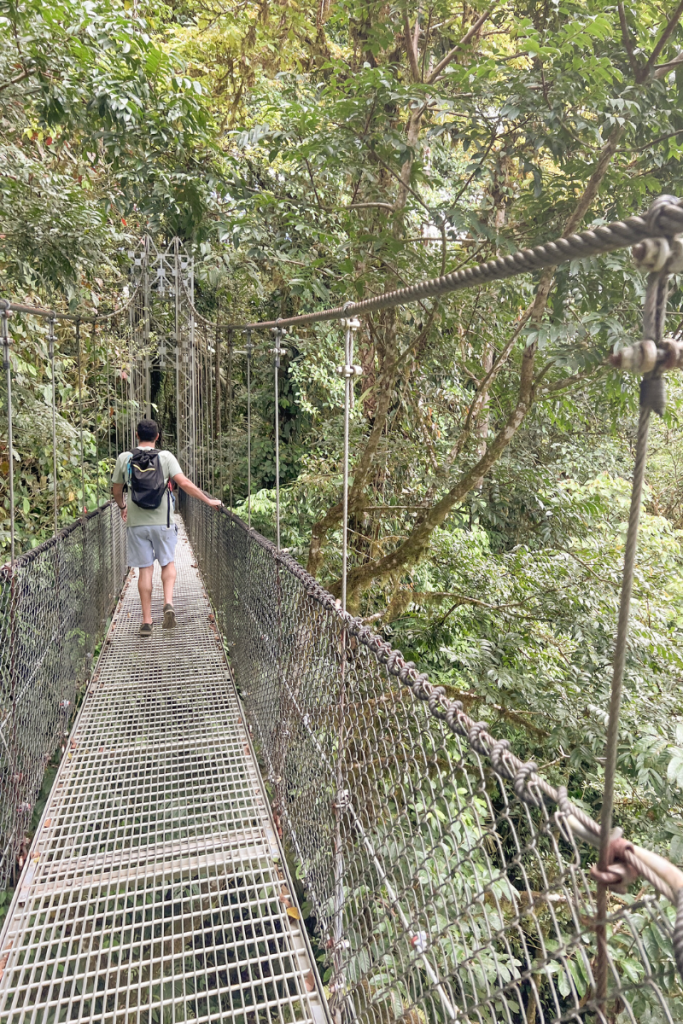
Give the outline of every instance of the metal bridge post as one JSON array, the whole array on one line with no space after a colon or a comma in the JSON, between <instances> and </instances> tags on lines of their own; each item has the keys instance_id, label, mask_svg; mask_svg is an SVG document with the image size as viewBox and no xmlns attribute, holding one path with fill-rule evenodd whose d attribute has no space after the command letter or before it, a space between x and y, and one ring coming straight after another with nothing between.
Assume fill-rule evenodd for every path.
<instances>
[{"instance_id":1,"label":"metal bridge post","mask_svg":"<svg viewBox=\"0 0 683 1024\"><path fill-rule=\"evenodd\" d=\"M52 440L53 472L53 509L54 533L58 533L58 494L57 490L58 474L56 427L56 388L55 365L55 344L54 317L50 317L48 324L48 352L51 369L51 386Z\"/></svg>"},{"instance_id":2,"label":"metal bridge post","mask_svg":"<svg viewBox=\"0 0 683 1024\"><path fill-rule=\"evenodd\" d=\"M223 468L222 410L222 389L220 375L221 368L220 329L217 322L215 334L215 421L214 428L216 441L218 448L218 462L220 497L222 502L224 499ZM220 306L217 299L217 321ZM231 332L229 332L229 343L231 343Z\"/></svg>"},{"instance_id":3,"label":"metal bridge post","mask_svg":"<svg viewBox=\"0 0 683 1024\"><path fill-rule=\"evenodd\" d=\"M150 319L151 315L150 302L149 257L150 241L149 236L145 236L145 244L143 270L143 309L144 327L143 325L145 380L145 418L151 418L151 388L150 357Z\"/></svg>"},{"instance_id":4,"label":"metal bridge post","mask_svg":"<svg viewBox=\"0 0 683 1024\"><path fill-rule=\"evenodd\" d=\"M227 386L228 408L228 439L229 477L229 506L232 512L234 505L234 494L233 490L234 474L233 416L233 403L234 391L232 374L233 364L233 336L232 331L228 331L228 369Z\"/></svg>"},{"instance_id":5,"label":"metal bridge post","mask_svg":"<svg viewBox=\"0 0 683 1024\"><path fill-rule=\"evenodd\" d=\"M176 373L175 386L175 404L176 408L175 427L175 438L176 456L180 460L180 379L181 367L180 334L179 300L180 288L179 240L175 237L174 242L174 325L175 347L175 369Z\"/></svg>"},{"instance_id":6,"label":"metal bridge post","mask_svg":"<svg viewBox=\"0 0 683 1024\"><path fill-rule=\"evenodd\" d=\"M252 333L250 329L247 332L246 350L247 362L247 492L248 514L248 525L251 529L251 482L252 478L251 465L251 361L253 349L252 338Z\"/></svg>"},{"instance_id":7,"label":"metal bridge post","mask_svg":"<svg viewBox=\"0 0 683 1024\"><path fill-rule=\"evenodd\" d=\"M15 559L15 504L14 481L13 452L13 426L12 403L12 389L10 351L10 341L8 329L8 320L9 312L7 306L4 307L0 321L3 347L3 368L6 374L8 433L8 471L10 498L10 560L13 567Z\"/></svg>"},{"instance_id":8,"label":"metal bridge post","mask_svg":"<svg viewBox=\"0 0 683 1024\"><path fill-rule=\"evenodd\" d=\"M272 351L274 358L274 398L275 402L274 415L275 443L275 468L276 500L276 540L278 551L281 546L280 513L280 457L279 410L279 373L281 356L287 353L281 346L281 338L286 332L282 329L277 327L272 329L274 336L274 347Z\"/></svg>"},{"instance_id":9,"label":"metal bridge post","mask_svg":"<svg viewBox=\"0 0 683 1024\"><path fill-rule=\"evenodd\" d=\"M80 457L81 483L81 506L79 511L79 515L84 515L87 511L86 506L84 462L83 423L82 398L82 369L81 350L80 327L80 320L76 319L75 330L77 353L78 393L79 425Z\"/></svg>"},{"instance_id":10,"label":"metal bridge post","mask_svg":"<svg viewBox=\"0 0 683 1024\"><path fill-rule=\"evenodd\" d=\"M356 319L345 319L340 322L345 328L345 364L337 369L338 374L343 377L345 386L344 425L343 482L343 513L342 536L342 590L341 597L342 611L346 613L347 607L348 542L348 508L349 472L350 416L353 400L353 383L356 376L361 376L361 367L353 365L354 345L353 334L360 328L360 322Z\"/></svg>"}]
</instances>

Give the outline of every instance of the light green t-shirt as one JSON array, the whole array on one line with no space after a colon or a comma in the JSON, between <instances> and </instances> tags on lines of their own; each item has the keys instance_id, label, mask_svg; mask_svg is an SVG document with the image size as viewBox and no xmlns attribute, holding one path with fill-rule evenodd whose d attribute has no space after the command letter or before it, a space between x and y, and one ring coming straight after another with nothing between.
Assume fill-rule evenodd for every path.
<instances>
[{"instance_id":1,"label":"light green t-shirt","mask_svg":"<svg viewBox=\"0 0 683 1024\"><path fill-rule=\"evenodd\" d=\"M167 496L163 496L160 506L155 509L142 509L131 500L129 493L127 503L127 525L133 527L139 526L166 525L167 521ZM174 477L182 472L181 468L175 456L170 451L163 450L159 452L159 459L164 475L166 485L170 477ZM132 456L131 451L121 453L118 457L112 476L112 484L128 483L128 463ZM171 515L173 515L174 506L172 501L171 508Z\"/></svg>"}]
</instances>

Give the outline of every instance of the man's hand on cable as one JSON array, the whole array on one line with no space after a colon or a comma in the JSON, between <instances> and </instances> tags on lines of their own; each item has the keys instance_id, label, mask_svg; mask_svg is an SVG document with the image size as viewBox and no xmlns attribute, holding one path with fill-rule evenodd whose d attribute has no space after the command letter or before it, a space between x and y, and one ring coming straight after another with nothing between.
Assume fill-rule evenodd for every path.
<instances>
[{"instance_id":1,"label":"man's hand on cable","mask_svg":"<svg viewBox=\"0 0 683 1024\"><path fill-rule=\"evenodd\" d=\"M195 497L212 507L220 507L222 503L219 499L212 498L204 494L204 492L188 479L183 473L174 475L173 479L174 483L189 495Z\"/></svg>"}]
</instances>

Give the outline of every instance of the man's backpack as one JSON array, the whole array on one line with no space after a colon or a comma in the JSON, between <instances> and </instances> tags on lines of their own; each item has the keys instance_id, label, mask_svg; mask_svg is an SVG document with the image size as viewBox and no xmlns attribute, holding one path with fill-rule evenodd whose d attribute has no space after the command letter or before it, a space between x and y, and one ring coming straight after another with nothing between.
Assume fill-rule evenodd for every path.
<instances>
[{"instance_id":1,"label":"man's backpack","mask_svg":"<svg viewBox=\"0 0 683 1024\"><path fill-rule=\"evenodd\" d=\"M167 489L158 449L136 448L133 452L128 464L128 487L131 500L139 507L145 509L156 509L160 506L164 493ZM170 525L170 487L168 493L168 525Z\"/></svg>"}]
</instances>

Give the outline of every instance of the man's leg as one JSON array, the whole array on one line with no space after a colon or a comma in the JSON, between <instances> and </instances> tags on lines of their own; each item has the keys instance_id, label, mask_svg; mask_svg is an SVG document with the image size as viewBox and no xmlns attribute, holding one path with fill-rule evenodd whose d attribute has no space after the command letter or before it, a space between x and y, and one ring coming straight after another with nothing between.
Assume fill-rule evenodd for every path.
<instances>
[{"instance_id":1,"label":"man's leg","mask_svg":"<svg viewBox=\"0 0 683 1024\"><path fill-rule=\"evenodd\" d=\"M142 609L143 623L152 623L151 605L152 591L153 565L139 568L138 588Z\"/></svg>"},{"instance_id":2,"label":"man's leg","mask_svg":"<svg viewBox=\"0 0 683 1024\"><path fill-rule=\"evenodd\" d=\"M161 567L161 574L164 597L163 620L163 628L172 630L176 625L176 618L173 606L173 594L176 577L175 554L177 539L177 528L175 524L170 527L154 527L154 546L157 558Z\"/></svg>"},{"instance_id":3,"label":"man's leg","mask_svg":"<svg viewBox=\"0 0 683 1024\"><path fill-rule=\"evenodd\" d=\"M173 596L174 586L176 579L176 571L175 562L172 561L161 567L161 575L164 597L164 605L173 604Z\"/></svg>"}]
</instances>

